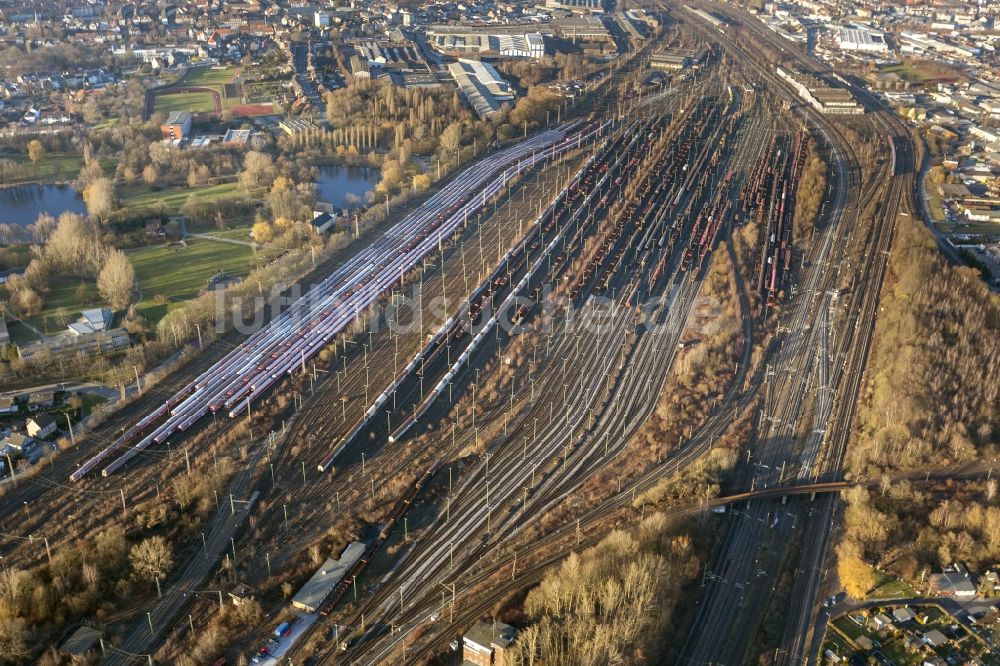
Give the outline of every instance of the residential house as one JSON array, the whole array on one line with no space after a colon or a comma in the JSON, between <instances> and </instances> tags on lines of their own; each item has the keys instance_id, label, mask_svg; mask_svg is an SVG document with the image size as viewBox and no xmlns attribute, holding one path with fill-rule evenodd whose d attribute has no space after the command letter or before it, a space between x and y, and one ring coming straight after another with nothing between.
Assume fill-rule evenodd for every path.
<instances>
[{"instance_id":1,"label":"residential house","mask_svg":"<svg viewBox=\"0 0 1000 666\"><path fill-rule=\"evenodd\" d=\"M96 651L96 647L100 639L100 632L96 629L85 625L78 628L60 647L60 651L74 658L86 659L88 655L93 655Z\"/></svg>"},{"instance_id":2,"label":"residential house","mask_svg":"<svg viewBox=\"0 0 1000 666\"><path fill-rule=\"evenodd\" d=\"M240 606L243 604L253 600L254 598L251 588L244 583L240 583L232 590L227 593L234 606Z\"/></svg>"},{"instance_id":3,"label":"residential house","mask_svg":"<svg viewBox=\"0 0 1000 666\"><path fill-rule=\"evenodd\" d=\"M18 433L11 433L0 440L0 450L6 451L13 455L14 454L24 455L31 452L35 447L35 442L28 436Z\"/></svg>"},{"instance_id":4,"label":"residential house","mask_svg":"<svg viewBox=\"0 0 1000 666\"><path fill-rule=\"evenodd\" d=\"M924 643L932 647L939 647L948 643L949 639L938 629L933 629L923 634L922 639Z\"/></svg>"},{"instance_id":5,"label":"residential house","mask_svg":"<svg viewBox=\"0 0 1000 666\"><path fill-rule=\"evenodd\" d=\"M893 617L897 623L903 623L916 619L916 614L907 606L899 608L895 608L892 612Z\"/></svg>"},{"instance_id":6,"label":"residential house","mask_svg":"<svg viewBox=\"0 0 1000 666\"><path fill-rule=\"evenodd\" d=\"M355 80L367 80L371 78L371 70L369 62L355 55L351 57L349 62L352 76Z\"/></svg>"},{"instance_id":7,"label":"residential house","mask_svg":"<svg viewBox=\"0 0 1000 666\"><path fill-rule=\"evenodd\" d=\"M312 219L311 226L316 233L324 233L332 227L336 221L337 217L327 212L321 212Z\"/></svg>"},{"instance_id":8,"label":"residential house","mask_svg":"<svg viewBox=\"0 0 1000 666\"><path fill-rule=\"evenodd\" d=\"M339 559L328 558L322 566L299 590L292 599L292 605L297 609L312 613L320 609L330 594L353 565L361 558L367 546L361 542L351 542L343 552Z\"/></svg>"},{"instance_id":9,"label":"residential house","mask_svg":"<svg viewBox=\"0 0 1000 666\"><path fill-rule=\"evenodd\" d=\"M82 333L68 334L55 336L36 342L18 346L18 351L21 358L27 360L40 353L46 353L55 356L70 356L80 353L87 355L99 354L122 349L129 346L130 340L127 330L121 328L107 330L90 333Z\"/></svg>"},{"instance_id":10,"label":"residential house","mask_svg":"<svg viewBox=\"0 0 1000 666\"><path fill-rule=\"evenodd\" d=\"M229 129L223 138L223 143L227 145L234 145L243 146L247 145L252 131L248 129Z\"/></svg>"},{"instance_id":11,"label":"residential house","mask_svg":"<svg viewBox=\"0 0 1000 666\"><path fill-rule=\"evenodd\" d=\"M300 133L316 130L317 126L308 120L303 118L284 118L278 122L278 127L287 134L293 136Z\"/></svg>"},{"instance_id":12,"label":"residential house","mask_svg":"<svg viewBox=\"0 0 1000 666\"><path fill-rule=\"evenodd\" d=\"M878 630L886 629L891 627L893 623L890 617L883 613L877 613L872 619L872 625Z\"/></svg>"},{"instance_id":13,"label":"residential house","mask_svg":"<svg viewBox=\"0 0 1000 666\"><path fill-rule=\"evenodd\" d=\"M1000 595L1000 572L996 569L991 569L984 574L980 582L980 589L983 594L987 596L995 596Z\"/></svg>"},{"instance_id":14,"label":"residential house","mask_svg":"<svg viewBox=\"0 0 1000 666\"><path fill-rule=\"evenodd\" d=\"M1000 209L993 209L982 207L969 206L965 211L966 216L970 221L981 222L989 222L1000 223Z\"/></svg>"},{"instance_id":15,"label":"residential house","mask_svg":"<svg viewBox=\"0 0 1000 666\"><path fill-rule=\"evenodd\" d=\"M38 415L29 417L26 423L26 429L29 436L41 439L47 437L57 430L57 424L53 416L47 413L43 413Z\"/></svg>"}]
</instances>

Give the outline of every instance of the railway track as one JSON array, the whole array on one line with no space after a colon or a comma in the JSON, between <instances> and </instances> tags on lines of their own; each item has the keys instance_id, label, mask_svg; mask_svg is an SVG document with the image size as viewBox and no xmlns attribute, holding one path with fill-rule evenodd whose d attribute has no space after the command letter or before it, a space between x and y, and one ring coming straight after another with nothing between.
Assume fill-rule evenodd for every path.
<instances>
[{"instance_id":1,"label":"railway track","mask_svg":"<svg viewBox=\"0 0 1000 666\"><path fill-rule=\"evenodd\" d=\"M271 444L269 438L265 437L263 441L257 450L257 456L259 460L251 460L249 464L246 467L247 471L251 470L258 471L258 462L265 460L268 455L273 452L271 448ZM170 613L176 614L176 610L182 606L182 602L177 602L177 604L165 607L163 607L157 615L159 619L155 624L169 625L171 621L170 618ZM142 630L143 622L137 622L136 626L129 636L135 637L139 637L140 640L145 639L152 640L153 636L149 636L149 632ZM206 562L201 564L200 570L203 578L214 566L214 562ZM183 590L185 583L183 583L184 579L183 578L179 581L170 589L177 588L181 588ZM139 647L128 643L129 647L128 652L136 654ZM215 528L212 528L211 534L217 534ZM160 626L157 626L157 635L159 635ZM263 518L267 519L267 512L264 513ZM328 385L332 386L332 382L328 381ZM142 646L148 643L141 643ZM242 561L241 566L245 564ZM285 473L289 473L287 469Z\"/></svg>"},{"instance_id":2,"label":"railway track","mask_svg":"<svg viewBox=\"0 0 1000 666\"><path fill-rule=\"evenodd\" d=\"M356 255L271 322L141 420L73 472L69 478L74 482L101 466L104 477L112 474L149 446L162 443L176 432L185 430L209 413L226 410L231 418L250 412L252 402L285 377L298 370L305 374L305 364L329 342L406 277L438 245L451 236L491 199L506 187L508 179L555 155L577 147L600 134L602 127L583 128L571 134L572 124L557 130L547 130L468 167L409 216L397 223L365 250Z\"/></svg>"},{"instance_id":3,"label":"railway track","mask_svg":"<svg viewBox=\"0 0 1000 666\"><path fill-rule=\"evenodd\" d=\"M819 378L818 387L825 392L816 399L816 414L812 417L816 428L832 429L826 422L835 403L827 392L840 383L840 367L829 368L830 352L824 351L830 344L826 334L827 326L824 322L830 307L830 300L828 295L819 299L819 307L810 318L821 323L813 327L807 344L790 357L786 357L786 362L795 358L804 359L802 351L806 349L820 350L815 362L805 366L813 368L810 375ZM734 621L731 612L728 620L707 621L703 618L695 620L695 625L716 636L723 627L728 627L732 638L724 643L727 651L724 655L721 650L709 657L708 645L719 645L714 640L710 643L693 637L690 641L691 649L703 651L696 653L686 653L686 657L695 660L712 659L726 661L733 659L741 659L748 643L749 630L740 629L738 634L733 627L739 625L746 627L755 626L763 612L762 603L756 601L749 605L742 601L738 604L739 610ZM784 424L797 421L801 410L801 400L790 400L783 396L797 393L796 389L781 388L783 380L779 378L778 383L779 388L773 393L773 400L765 411L768 415L773 429L775 423ZM773 471L775 463L782 462L787 447L778 444L785 439L772 430L773 434L770 446L764 449L759 463L764 469L758 468L754 477L761 479L763 483L781 482L781 477ZM722 547L721 553L744 553L755 552L763 553L765 545L752 550L749 546L753 539L760 539L764 536L760 527L735 531L741 541L732 541ZM805 475L817 474L818 470L809 469L820 455L825 439L821 434L810 436L805 443L805 448L798 451L804 466L798 472ZM803 595L802 590L798 589L793 592L791 613L787 617L794 617L796 622L807 613L806 608L811 609L815 593ZM768 540L774 553L781 553L790 538L790 531L794 526L794 520L787 520ZM735 570L732 565L726 570L719 570L719 578L726 581L714 586L746 581L753 578L743 565L742 570ZM876 197L884 195L883 186L883 173L877 173L876 177L867 181L860 201L866 201L865 197ZM763 512L776 509L767 507L766 502L764 507L758 504L747 516L746 523L753 521L770 520ZM781 557L768 555L766 559L761 558L766 564L767 581L773 580L774 568L781 561ZM811 568L809 576L797 577L796 588L802 583L808 585L814 585L808 582L817 580L816 567ZM847 396L842 395L838 397L839 404L854 404L849 391ZM822 511L823 518L815 522L826 527L830 516L828 511ZM732 606L731 597L725 602L719 597L717 607ZM844 343L844 338L838 338L839 347L833 347L835 355ZM833 499L823 499L831 511L834 504ZM755 600L763 598L759 594L748 597ZM786 364L780 362L777 366L780 372ZM821 293L828 293L830 286L825 286ZM812 540L806 539L804 543L815 545ZM705 613L706 605L702 605L701 610ZM858 206L856 216L862 212ZM825 541L819 550L825 549ZM828 278L826 285L833 284ZM855 311L852 306L848 311ZM817 336L817 331L824 331ZM845 231L843 239L847 238ZM748 587L753 584L748 582ZM833 421L834 427L837 421ZM808 418L806 414L801 415Z\"/></svg>"},{"instance_id":4,"label":"railway track","mask_svg":"<svg viewBox=\"0 0 1000 666\"><path fill-rule=\"evenodd\" d=\"M477 508L476 503L466 504L465 512L461 518L455 518L456 522L464 525L473 524L481 524L484 520L488 523L490 520L488 512L483 510L481 506ZM587 451L582 456L583 462L578 464L577 469L569 474L574 475L574 480L578 481L587 477L586 463ZM620 409L616 409L616 413L624 415L624 420L628 420L631 415L633 422L640 422L642 419L641 414L634 413L628 414ZM655 396L658 390L658 386L653 388L650 392L644 395L638 402L649 404L653 396ZM573 456L573 452L571 452L567 449L563 454L566 458L565 466L568 468L577 462L572 460ZM506 488L510 491L511 484L507 482L506 478L501 478L499 482L501 489ZM584 388L584 394L588 394L593 393L593 387L588 386ZM570 421L579 422L580 414L574 413ZM481 466L480 470L485 476L489 476L486 471L487 464ZM514 454L510 457L517 459L516 452L517 446L511 446L515 451L508 452ZM676 345L668 345L663 351L676 349ZM565 489L560 492L554 492L552 496L558 496L565 493ZM492 457L501 456L503 452L498 450ZM579 371L579 365L574 366L567 363L567 367L572 367ZM629 367L636 367L639 363L631 363ZM386 593L386 597L394 596L390 592ZM504 502L498 500L497 504L506 505ZM598 340L598 344L595 348L599 348L602 342ZM454 504L452 504L451 512L456 510ZM613 429L617 428L617 424L612 424L611 427ZM585 450L587 447L573 447ZM590 351L585 349L584 356ZM476 555L472 551L469 555ZM434 558L427 558L428 561ZM647 381L647 386L651 383ZM533 446L537 445L533 441ZM369 613L367 617L372 617ZM677 331L679 335L679 328Z\"/></svg>"}]
</instances>

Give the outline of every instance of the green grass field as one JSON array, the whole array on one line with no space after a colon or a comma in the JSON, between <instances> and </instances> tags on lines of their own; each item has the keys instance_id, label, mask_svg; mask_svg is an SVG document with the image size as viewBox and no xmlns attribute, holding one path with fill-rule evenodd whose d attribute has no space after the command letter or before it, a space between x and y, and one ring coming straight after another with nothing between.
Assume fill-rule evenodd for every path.
<instances>
[{"instance_id":1,"label":"green grass field","mask_svg":"<svg viewBox=\"0 0 1000 666\"><path fill-rule=\"evenodd\" d=\"M873 569L873 573L876 578L876 583L873 589L869 593L869 597L873 599L888 598L901 598L917 596L917 592L911 586L895 577L883 573Z\"/></svg>"},{"instance_id":2,"label":"green grass field","mask_svg":"<svg viewBox=\"0 0 1000 666\"><path fill-rule=\"evenodd\" d=\"M127 253L135 269L142 299L137 303L137 310L152 324L159 320L168 310L181 302L195 297L206 288L211 277L220 272L233 276L244 277L256 266L269 260L272 255L268 253L253 253L251 247L190 237L183 248L173 245L159 245L128 250Z\"/></svg>"},{"instance_id":3,"label":"green grass field","mask_svg":"<svg viewBox=\"0 0 1000 666\"><path fill-rule=\"evenodd\" d=\"M966 234L996 236L1000 235L1000 223L978 222L966 222L962 217L954 224L948 224L940 225L945 227L949 233Z\"/></svg>"},{"instance_id":4,"label":"green grass field","mask_svg":"<svg viewBox=\"0 0 1000 666\"><path fill-rule=\"evenodd\" d=\"M215 107L214 96L208 92L178 92L174 93L157 93L155 98L154 111L166 114L175 111L188 111L194 113L215 113Z\"/></svg>"},{"instance_id":5,"label":"green grass field","mask_svg":"<svg viewBox=\"0 0 1000 666\"><path fill-rule=\"evenodd\" d=\"M863 635L864 635L865 631L862 627L856 624L855 622L845 615L834 620L833 623L842 633L851 639L854 640Z\"/></svg>"},{"instance_id":6,"label":"green grass field","mask_svg":"<svg viewBox=\"0 0 1000 666\"><path fill-rule=\"evenodd\" d=\"M82 155L71 153L53 153L36 163L32 163L25 154L3 155L2 159L8 159L21 167L21 173L7 180L5 184L67 182L76 178L83 164ZM101 165L104 171L109 175L114 173L115 162L107 160L101 160Z\"/></svg>"},{"instance_id":7,"label":"green grass field","mask_svg":"<svg viewBox=\"0 0 1000 666\"><path fill-rule=\"evenodd\" d=\"M953 75L947 67L939 68L935 68L922 63L898 63L879 67L879 73L894 73L904 80L914 84L923 84L932 81L936 81L949 78Z\"/></svg>"},{"instance_id":8,"label":"green grass field","mask_svg":"<svg viewBox=\"0 0 1000 666\"><path fill-rule=\"evenodd\" d=\"M11 341L17 344L26 344L42 339L36 333L27 326L17 321L8 321L7 325Z\"/></svg>"},{"instance_id":9,"label":"green grass field","mask_svg":"<svg viewBox=\"0 0 1000 666\"><path fill-rule=\"evenodd\" d=\"M823 641L821 652L823 655L829 649L835 654L844 658L851 654L854 650L848 644L845 639L834 631L828 628Z\"/></svg>"},{"instance_id":10,"label":"green grass field","mask_svg":"<svg viewBox=\"0 0 1000 666\"><path fill-rule=\"evenodd\" d=\"M181 208L191 195L195 195L200 202L211 202L237 195L239 186L236 182L205 186L198 188L179 188L153 191L146 184L119 187L118 193L123 205L137 211L146 210L157 210L161 204L166 215L177 214Z\"/></svg>"},{"instance_id":11,"label":"green grass field","mask_svg":"<svg viewBox=\"0 0 1000 666\"><path fill-rule=\"evenodd\" d=\"M3 156L23 167L24 173L21 182L38 181L43 182L71 180L78 175L83 163L82 156L77 154L53 154L48 155L37 163L32 163L26 155L17 155Z\"/></svg>"},{"instance_id":12,"label":"green grass field","mask_svg":"<svg viewBox=\"0 0 1000 666\"><path fill-rule=\"evenodd\" d=\"M209 66L190 67L181 79L176 85L199 85L216 87L231 83L240 70L238 67L225 67L217 69Z\"/></svg>"},{"instance_id":13,"label":"green grass field","mask_svg":"<svg viewBox=\"0 0 1000 666\"><path fill-rule=\"evenodd\" d=\"M107 402L107 399L102 396L89 393L83 393L81 397L83 416L86 417L92 413L96 407Z\"/></svg>"},{"instance_id":14,"label":"green grass field","mask_svg":"<svg viewBox=\"0 0 1000 666\"><path fill-rule=\"evenodd\" d=\"M928 191L927 202L928 211L935 222L944 222L946 218L945 210L943 200L939 195Z\"/></svg>"},{"instance_id":15,"label":"green grass field","mask_svg":"<svg viewBox=\"0 0 1000 666\"><path fill-rule=\"evenodd\" d=\"M217 69L209 66L197 66L188 69L184 76L169 88L178 88L188 86L199 86L218 91L223 110L241 104L240 94L226 95L227 84L231 84L240 71L239 67L225 67ZM214 97L210 92L173 92L167 91L156 93L153 111L167 114L173 111L189 111L193 113L210 114L216 111ZM234 88L238 90L239 86L233 86Z\"/></svg>"}]
</instances>

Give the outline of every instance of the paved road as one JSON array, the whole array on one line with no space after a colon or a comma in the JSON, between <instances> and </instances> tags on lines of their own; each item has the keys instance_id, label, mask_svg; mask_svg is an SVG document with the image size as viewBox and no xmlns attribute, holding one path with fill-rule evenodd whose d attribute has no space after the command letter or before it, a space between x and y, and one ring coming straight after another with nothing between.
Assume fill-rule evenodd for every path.
<instances>
[{"instance_id":1,"label":"paved road","mask_svg":"<svg viewBox=\"0 0 1000 666\"><path fill-rule=\"evenodd\" d=\"M70 382L64 383L60 382L28 387L16 390L0 392L0 397L11 397L48 391L60 391L75 392L80 391L97 395L105 398L109 403L117 400L120 395L118 389L104 385L91 382ZM135 386L131 385L130 392L135 390Z\"/></svg>"}]
</instances>

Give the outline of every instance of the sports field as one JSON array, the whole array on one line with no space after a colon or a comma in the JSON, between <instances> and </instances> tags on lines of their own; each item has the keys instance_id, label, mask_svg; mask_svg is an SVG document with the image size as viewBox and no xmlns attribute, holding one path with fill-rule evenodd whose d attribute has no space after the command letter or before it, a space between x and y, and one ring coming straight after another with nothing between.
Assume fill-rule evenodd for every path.
<instances>
[{"instance_id":1,"label":"sports field","mask_svg":"<svg viewBox=\"0 0 1000 666\"><path fill-rule=\"evenodd\" d=\"M166 114L175 111L188 111L192 113L212 113L216 112L215 96L212 92L193 91L189 92L159 92L155 94L154 111Z\"/></svg>"},{"instance_id":2,"label":"sports field","mask_svg":"<svg viewBox=\"0 0 1000 666\"><path fill-rule=\"evenodd\" d=\"M156 90L147 90L146 111L147 118L156 112L167 114L173 111L188 111L195 114L207 115L220 113L225 109L241 106L242 100L241 85L233 82L241 70L237 67L194 66L188 69L183 77L172 86Z\"/></svg>"}]
</instances>

